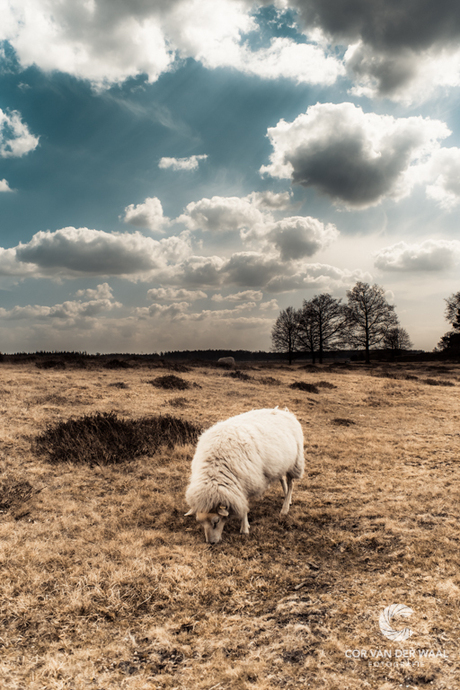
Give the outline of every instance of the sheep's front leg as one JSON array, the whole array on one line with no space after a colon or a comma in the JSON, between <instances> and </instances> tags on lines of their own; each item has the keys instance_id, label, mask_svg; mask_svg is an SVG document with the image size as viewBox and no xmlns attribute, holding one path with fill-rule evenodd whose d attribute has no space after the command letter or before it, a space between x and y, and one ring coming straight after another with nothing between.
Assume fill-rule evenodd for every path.
<instances>
[{"instance_id":1,"label":"sheep's front leg","mask_svg":"<svg viewBox=\"0 0 460 690\"><path fill-rule=\"evenodd\" d=\"M249 524L248 520L247 513L245 513L242 518L241 524L240 533L245 534L249 534Z\"/></svg>"},{"instance_id":2,"label":"sheep's front leg","mask_svg":"<svg viewBox=\"0 0 460 690\"><path fill-rule=\"evenodd\" d=\"M288 515L290 504L291 506L292 499L293 481L291 476L287 475L287 490L285 494L285 498L280 514L282 516Z\"/></svg>"}]
</instances>

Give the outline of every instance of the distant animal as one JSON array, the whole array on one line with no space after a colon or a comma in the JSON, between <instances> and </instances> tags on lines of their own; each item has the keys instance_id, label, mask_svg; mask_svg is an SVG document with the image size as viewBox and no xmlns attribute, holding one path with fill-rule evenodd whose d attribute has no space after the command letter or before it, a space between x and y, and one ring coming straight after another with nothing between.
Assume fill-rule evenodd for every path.
<instances>
[{"instance_id":1,"label":"distant animal","mask_svg":"<svg viewBox=\"0 0 460 690\"><path fill-rule=\"evenodd\" d=\"M235 367L236 363L234 358L232 357L222 357L217 360L217 364L218 366L227 367Z\"/></svg>"},{"instance_id":2,"label":"distant animal","mask_svg":"<svg viewBox=\"0 0 460 690\"><path fill-rule=\"evenodd\" d=\"M203 524L206 542L214 544L221 540L223 528L228 518L234 513L241 521L240 533L249 534L248 512L250 499L261 496L273 481L280 480L283 489L284 501L280 515L287 515L292 501L293 480L302 478L304 468L303 435L301 424L290 411L276 408L253 410L217 423L200 436L192 462L190 482L186 491L186 500L190 508L186 516L195 515L197 521Z\"/></svg>"}]
</instances>

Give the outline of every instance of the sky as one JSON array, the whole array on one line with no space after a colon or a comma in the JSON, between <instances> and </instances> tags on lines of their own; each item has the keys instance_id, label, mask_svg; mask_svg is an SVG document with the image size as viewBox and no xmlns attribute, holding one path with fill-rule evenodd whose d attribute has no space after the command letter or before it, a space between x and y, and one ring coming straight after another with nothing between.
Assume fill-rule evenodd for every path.
<instances>
[{"instance_id":1,"label":"sky","mask_svg":"<svg viewBox=\"0 0 460 690\"><path fill-rule=\"evenodd\" d=\"M432 350L449 327L444 317L445 299L459 290L460 234L460 3L449 0L153 0L0 0L0 351L5 352L48 350L145 353L189 349L271 349L270 332L280 311L326 291L346 303L346 292L359 281L381 285L416 349Z\"/></svg>"}]
</instances>

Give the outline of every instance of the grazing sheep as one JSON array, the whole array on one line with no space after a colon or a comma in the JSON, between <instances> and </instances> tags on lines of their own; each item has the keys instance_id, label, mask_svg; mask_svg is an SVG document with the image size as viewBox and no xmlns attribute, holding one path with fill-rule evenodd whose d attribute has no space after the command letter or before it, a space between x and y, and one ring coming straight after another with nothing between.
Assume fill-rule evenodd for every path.
<instances>
[{"instance_id":1,"label":"grazing sheep","mask_svg":"<svg viewBox=\"0 0 460 690\"><path fill-rule=\"evenodd\" d=\"M236 363L234 358L232 357L222 357L217 360L217 365L223 367L231 367L231 368L235 367Z\"/></svg>"},{"instance_id":2,"label":"grazing sheep","mask_svg":"<svg viewBox=\"0 0 460 690\"><path fill-rule=\"evenodd\" d=\"M293 479L301 478L304 470L303 435L301 426L295 416L287 410L275 409L254 410L217 423L200 436L192 463L190 482L186 492L186 499L190 509L186 515L195 515L197 520L203 524L206 542L214 544L220 541L225 521L233 513L241 520L241 533L249 534L248 512L250 499L262 495L271 483L277 480L281 482L285 498L280 515L287 515L291 503Z\"/></svg>"}]
</instances>

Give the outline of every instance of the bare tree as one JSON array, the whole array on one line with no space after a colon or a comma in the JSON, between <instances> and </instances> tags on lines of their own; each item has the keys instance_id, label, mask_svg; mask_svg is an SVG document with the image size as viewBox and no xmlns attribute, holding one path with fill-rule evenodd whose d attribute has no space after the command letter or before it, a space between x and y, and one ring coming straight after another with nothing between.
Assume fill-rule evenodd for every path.
<instances>
[{"instance_id":1,"label":"bare tree","mask_svg":"<svg viewBox=\"0 0 460 690\"><path fill-rule=\"evenodd\" d=\"M384 337L383 343L385 347L393 351L410 350L413 346L408 333L407 330L401 327L391 327L386 333Z\"/></svg>"},{"instance_id":2,"label":"bare tree","mask_svg":"<svg viewBox=\"0 0 460 690\"><path fill-rule=\"evenodd\" d=\"M297 337L298 349L302 351L311 353L313 363L316 363L316 354L319 349L319 345L318 330L315 315L310 302L304 301L302 309L298 313L298 333Z\"/></svg>"},{"instance_id":3,"label":"bare tree","mask_svg":"<svg viewBox=\"0 0 460 690\"><path fill-rule=\"evenodd\" d=\"M299 342L300 348L311 353L313 363L318 353L319 362L322 363L325 351L338 344L346 322L346 315L340 299L336 299L326 292L316 296L311 300L305 300L299 314Z\"/></svg>"},{"instance_id":4,"label":"bare tree","mask_svg":"<svg viewBox=\"0 0 460 690\"><path fill-rule=\"evenodd\" d=\"M370 349L382 343L388 330L399 326L394 306L389 304L385 297L383 288L377 285L370 286L369 284L358 281L354 288L347 292L348 304L346 309L347 319L347 340L354 347L365 349L366 362L370 363Z\"/></svg>"},{"instance_id":5,"label":"bare tree","mask_svg":"<svg viewBox=\"0 0 460 690\"><path fill-rule=\"evenodd\" d=\"M309 302L309 306L316 324L318 343L318 350L319 362L322 363L324 351L331 349L335 345L337 345L344 331L346 320L346 316L344 308L341 304L341 299L334 298L328 293L324 293L316 296Z\"/></svg>"},{"instance_id":6,"label":"bare tree","mask_svg":"<svg viewBox=\"0 0 460 690\"><path fill-rule=\"evenodd\" d=\"M446 304L445 315L447 321L452 324L452 327L456 330L460 331L460 292L452 294L449 298L445 300Z\"/></svg>"},{"instance_id":7,"label":"bare tree","mask_svg":"<svg viewBox=\"0 0 460 690\"><path fill-rule=\"evenodd\" d=\"M443 335L435 350L449 351L453 354L457 355L460 350L460 292L458 292L453 294L445 300L446 304L445 313L446 320L452 325L452 330Z\"/></svg>"},{"instance_id":8,"label":"bare tree","mask_svg":"<svg viewBox=\"0 0 460 690\"><path fill-rule=\"evenodd\" d=\"M299 319L299 313L292 307L288 307L281 311L273 327L271 335L272 341L272 350L276 352L287 353L291 365L293 353L297 351L298 345Z\"/></svg>"}]
</instances>

